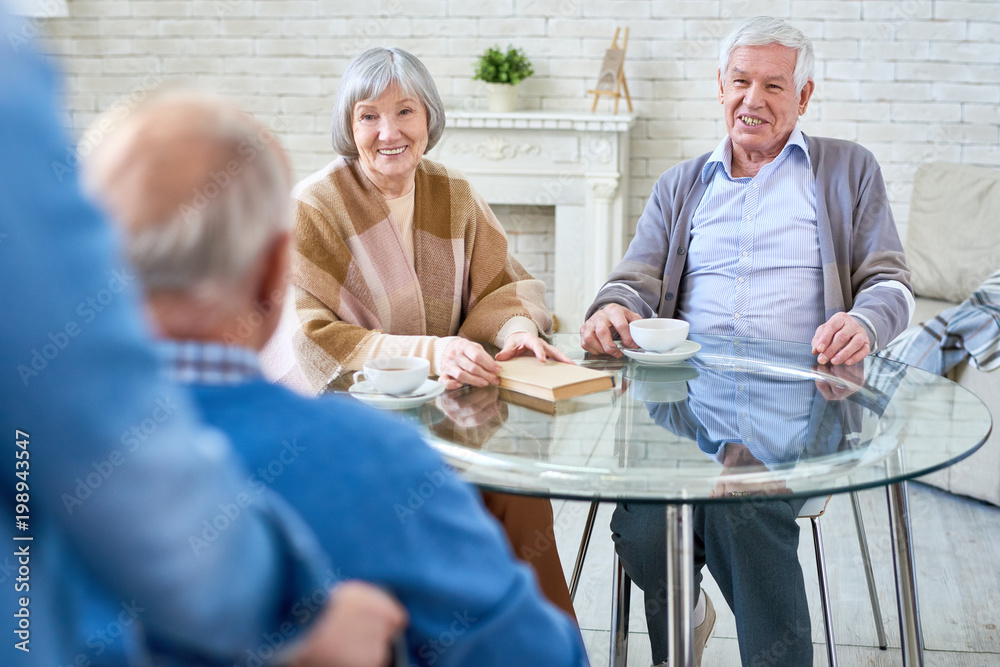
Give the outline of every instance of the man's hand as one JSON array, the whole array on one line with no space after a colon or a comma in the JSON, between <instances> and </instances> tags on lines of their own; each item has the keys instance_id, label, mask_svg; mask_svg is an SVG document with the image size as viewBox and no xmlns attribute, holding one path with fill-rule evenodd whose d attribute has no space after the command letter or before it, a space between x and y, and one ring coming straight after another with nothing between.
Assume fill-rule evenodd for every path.
<instances>
[{"instance_id":1,"label":"man's hand","mask_svg":"<svg viewBox=\"0 0 1000 667\"><path fill-rule=\"evenodd\" d=\"M864 364L846 365L836 366L827 365L823 366L815 365L812 370L824 372L844 381L837 383L822 379L817 379L815 383L822 396L829 401L843 400L859 390L864 383Z\"/></svg>"},{"instance_id":2,"label":"man's hand","mask_svg":"<svg viewBox=\"0 0 1000 667\"><path fill-rule=\"evenodd\" d=\"M618 304L610 304L595 312L583 325L580 330L581 344L584 350L596 354L606 354L620 358L622 353L615 344L613 339L614 331L618 333L623 344L627 347L633 348L637 346L630 334L629 323L643 317Z\"/></svg>"},{"instance_id":3,"label":"man's hand","mask_svg":"<svg viewBox=\"0 0 1000 667\"><path fill-rule=\"evenodd\" d=\"M571 359L562 351L548 343L537 335L525 332L510 334L504 342L504 346L496 356L496 360L502 361L531 352L543 364L549 357L562 362L573 363Z\"/></svg>"},{"instance_id":4,"label":"man's hand","mask_svg":"<svg viewBox=\"0 0 1000 667\"><path fill-rule=\"evenodd\" d=\"M439 371L439 379L449 391L465 384L480 387L499 384L499 376L500 366L480 344L464 338L456 338L446 346L442 355Z\"/></svg>"},{"instance_id":5,"label":"man's hand","mask_svg":"<svg viewBox=\"0 0 1000 667\"><path fill-rule=\"evenodd\" d=\"M854 364L866 358L870 352L871 346L869 338L863 326L853 317L846 313L842 312L836 314L817 329L812 340L812 353L818 355L817 362L821 365L830 364L834 365L845 364Z\"/></svg>"},{"instance_id":6,"label":"man's hand","mask_svg":"<svg viewBox=\"0 0 1000 667\"><path fill-rule=\"evenodd\" d=\"M305 638L303 649L291 663L292 667L386 667L390 658L390 641L408 624L406 610L392 597L377 587L362 582L348 581L334 589L320 616Z\"/></svg>"},{"instance_id":7,"label":"man's hand","mask_svg":"<svg viewBox=\"0 0 1000 667\"><path fill-rule=\"evenodd\" d=\"M766 466L758 460L743 443L725 443L723 455L723 469L718 478L714 490L710 493L710 497L731 497L754 496L781 494L787 493L788 489L783 481L757 482L740 481L739 474L762 472L767 470Z\"/></svg>"}]
</instances>

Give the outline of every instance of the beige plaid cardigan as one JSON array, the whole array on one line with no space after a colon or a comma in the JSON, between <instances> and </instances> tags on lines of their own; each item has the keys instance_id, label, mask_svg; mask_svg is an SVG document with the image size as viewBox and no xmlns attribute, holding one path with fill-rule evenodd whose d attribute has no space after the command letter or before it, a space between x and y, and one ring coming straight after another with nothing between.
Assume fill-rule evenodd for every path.
<instances>
[{"instance_id":1,"label":"beige plaid cardigan","mask_svg":"<svg viewBox=\"0 0 1000 667\"><path fill-rule=\"evenodd\" d=\"M509 255L506 234L490 209L464 178L424 158L415 172L412 257L382 195L363 172L357 161L339 158L301 184L296 196L295 247L292 262L292 284L300 330L292 337L295 354L310 386L317 392L343 372L360 368L366 341L378 334L441 337L457 335L479 342L503 345L497 338L504 323L516 316L529 318L541 333L551 331L552 319L545 306L543 283L534 279Z\"/></svg>"}]
</instances>

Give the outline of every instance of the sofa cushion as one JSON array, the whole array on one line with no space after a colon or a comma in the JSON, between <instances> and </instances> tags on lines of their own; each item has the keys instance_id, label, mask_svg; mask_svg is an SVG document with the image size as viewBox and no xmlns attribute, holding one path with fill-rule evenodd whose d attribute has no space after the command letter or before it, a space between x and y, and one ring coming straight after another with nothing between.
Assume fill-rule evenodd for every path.
<instances>
[{"instance_id":1,"label":"sofa cushion","mask_svg":"<svg viewBox=\"0 0 1000 667\"><path fill-rule=\"evenodd\" d=\"M915 175L907 229L906 258L912 274L912 285L916 296L959 302L969 296L982 281L1000 266L1000 170L952 163L932 162L921 166Z\"/></svg>"},{"instance_id":2,"label":"sofa cushion","mask_svg":"<svg viewBox=\"0 0 1000 667\"><path fill-rule=\"evenodd\" d=\"M930 320L943 311L956 305L952 302L922 297L915 298L914 308L910 322L911 326L925 323Z\"/></svg>"}]
</instances>

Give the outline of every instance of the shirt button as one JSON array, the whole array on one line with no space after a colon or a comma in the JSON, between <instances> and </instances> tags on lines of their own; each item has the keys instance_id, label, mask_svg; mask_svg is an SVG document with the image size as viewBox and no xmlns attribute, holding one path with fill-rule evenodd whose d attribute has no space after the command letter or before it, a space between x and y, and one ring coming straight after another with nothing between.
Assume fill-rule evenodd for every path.
<instances>
[{"instance_id":1,"label":"shirt button","mask_svg":"<svg viewBox=\"0 0 1000 667\"><path fill-rule=\"evenodd\" d=\"M743 283L744 282L744 278L743 277L739 277L738 280L739 283Z\"/></svg>"},{"instance_id":2,"label":"shirt button","mask_svg":"<svg viewBox=\"0 0 1000 667\"><path fill-rule=\"evenodd\" d=\"M746 251L743 251L742 254L743 257L748 257L749 255L750 254Z\"/></svg>"},{"instance_id":3,"label":"shirt button","mask_svg":"<svg viewBox=\"0 0 1000 667\"><path fill-rule=\"evenodd\" d=\"M665 295L665 300L672 300L675 296L673 292L667 292Z\"/></svg>"},{"instance_id":4,"label":"shirt button","mask_svg":"<svg viewBox=\"0 0 1000 667\"><path fill-rule=\"evenodd\" d=\"M734 313L734 318L736 319L740 319L741 316L740 313Z\"/></svg>"},{"instance_id":5,"label":"shirt button","mask_svg":"<svg viewBox=\"0 0 1000 667\"><path fill-rule=\"evenodd\" d=\"M682 247L678 249L677 253L680 255L684 255L686 251L687 250L683 247Z\"/></svg>"}]
</instances>

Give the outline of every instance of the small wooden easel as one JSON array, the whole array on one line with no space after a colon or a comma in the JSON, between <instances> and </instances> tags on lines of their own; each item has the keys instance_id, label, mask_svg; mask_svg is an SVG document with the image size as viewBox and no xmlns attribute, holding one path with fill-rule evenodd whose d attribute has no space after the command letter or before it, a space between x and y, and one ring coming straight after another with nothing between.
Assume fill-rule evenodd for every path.
<instances>
[{"instance_id":1,"label":"small wooden easel","mask_svg":"<svg viewBox=\"0 0 1000 667\"><path fill-rule=\"evenodd\" d=\"M594 100L591 113L595 112L601 95L608 95L614 97L614 114L618 113L618 103L624 89L624 95L627 102L629 111L633 112L633 109L624 71L625 52L627 47L629 32L629 28L625 27L622 47L618 47L618 39L620 28L616 28L611 47L606 52L597 84L594 89L588 90L588 94L594 94Z\"/></svg>"}]
</instances>

